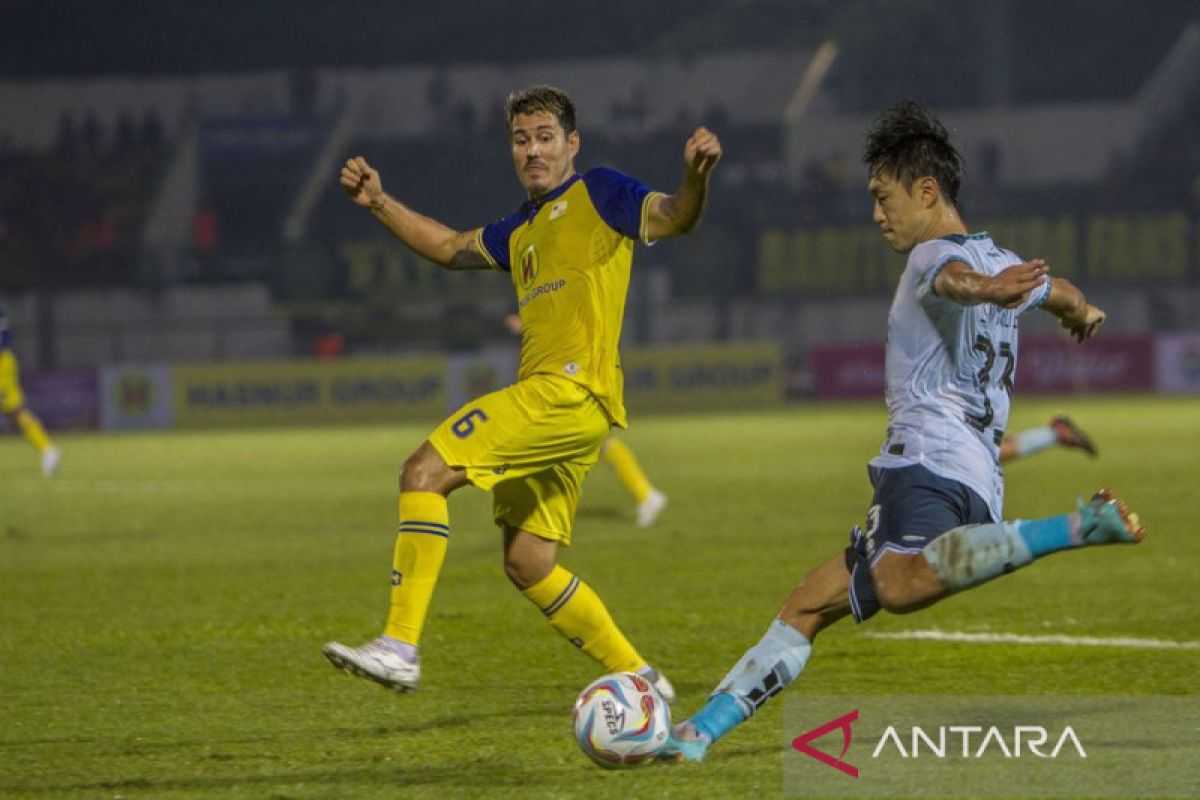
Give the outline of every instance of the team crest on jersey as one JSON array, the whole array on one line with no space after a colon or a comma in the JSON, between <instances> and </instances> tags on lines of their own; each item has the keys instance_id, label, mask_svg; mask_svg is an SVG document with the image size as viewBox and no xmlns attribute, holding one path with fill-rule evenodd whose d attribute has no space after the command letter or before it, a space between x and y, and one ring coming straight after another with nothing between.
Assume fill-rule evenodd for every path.
<instances>
[{"instance_id":1,"label":"team crest on jersey","mask_svg":"<svg viewBox=\"0 0 1200 800\"><path fill-rule=\"evenodd\" d=\"M534 245L530 244L525 249L520 257L520 279L522 288L528 288L536 278L539 270L539 260L537 252Z\"/></svg>"},{"instance_id":2,"label":"team crest on jersey","mask_svg":"<svg viewBox=\"0 0 1200 800\"><path fill-rule=\"evenodd\" d=\"M563 200L556 203L550 208L549 220L552 221L564 215L568 207L568 201Z\"/></svg>"}]
</instances>

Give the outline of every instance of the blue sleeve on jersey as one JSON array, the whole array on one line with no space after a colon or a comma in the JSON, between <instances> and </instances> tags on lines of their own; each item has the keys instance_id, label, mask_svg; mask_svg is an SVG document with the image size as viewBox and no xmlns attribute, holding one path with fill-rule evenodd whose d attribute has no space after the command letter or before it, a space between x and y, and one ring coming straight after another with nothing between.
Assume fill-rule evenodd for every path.
<instances>
[{"instance_id":1,"label":"blue sleeve on jersey","mask_svg":"<svg viewBox=\"0 0 1200 800\"><path fill-rule=\"evenodd\" d=\"M1048 297L1051 291L1053 279L1048 275L1046 282L1036 290L1030 293L1030 296L1026 303L1019 309L1018 314L1023 314L1042 305Z\"/></svg>"},{"instance_id":2,"label":"blue sleeve on jersey","mask_svg":"<svg viewBox=\"0 0 1200 800\"><path fill-rule=\"evenodd\" d=\"M518 211L485 226L480 239L490 258L494 261L505 271L511 271L511 266L509 262L509 240L511 235L522 222L522 213Z\"/></svg>"},{"instance_id":3,"label":"blue sleeve on jersey","mask_svg":"<svg viewBox=\"0 0 1200 800\"><path fill-rule=\"evenodd\" d=\"M587 172L582 178L594 207L608 225L622 235L632 239L639 239L641 235L642 207L651 190L638 180L610 168L595 168Z\"/></svg>"}]
</instances>

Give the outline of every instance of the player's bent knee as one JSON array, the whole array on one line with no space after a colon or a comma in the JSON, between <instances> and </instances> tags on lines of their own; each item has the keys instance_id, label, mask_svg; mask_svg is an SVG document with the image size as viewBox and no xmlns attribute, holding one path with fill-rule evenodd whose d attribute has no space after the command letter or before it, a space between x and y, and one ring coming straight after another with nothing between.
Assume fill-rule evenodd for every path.
<instances>
[{"instance_id":1,"label":"player's bent knee","mask_svg":"<svg viewBox=\"0 0 1200 800\"><path fill-rule=\"evenodd\" d=\"M554 566L554 561L546 565L541 559L535 560L506 557L503 567L506 576L515 587L521 590L527 589L545 579L550 573Z\"/></svg>"},{"instance_id":2,"label":"player's bent knee","mask_svg":"<svg viewBox=\"0 0 1200 800\"><path fill-rule=\"evenodd\" d=\"M465 481L461 470L452 470L444 461L441 456L427 441L407 459L402 467L399 480L401 491L433 492L447 494Z\"/></svg>"}]
</instances>

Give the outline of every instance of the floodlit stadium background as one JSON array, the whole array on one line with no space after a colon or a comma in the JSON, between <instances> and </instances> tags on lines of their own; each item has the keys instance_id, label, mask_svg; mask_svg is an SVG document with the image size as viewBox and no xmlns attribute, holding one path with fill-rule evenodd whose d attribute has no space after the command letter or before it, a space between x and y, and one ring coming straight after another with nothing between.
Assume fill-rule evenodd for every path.
<instances>
[{"instance_id":1,"label":"floodlit stadium background","mask_svg":"<svg viewBox=\"0 0 1200 800\"><path fill-rule=\"evenodd\" d=\"M1036 341L1026 349L1023 391L1195 390L1200 304L1196 213L1200 206L1200 32L1193 3L975 1L966 3L618 2L581 10L544 2L510 10L449 1L419 12L378 3L259 2L213 14L194 3L14 4L7 12L0 68L0 297L10 310L31 394L53 428L186 426L212 406L188 402L184 365L310 359L315 353L367 357L487 354L439 382L447 404L501 379L512 347L500 322L516 302L502 275L448 275L394 244L383 229L341 196L335 168L348 154L363 154L381 169L386 188L418 210L463 229L506 214L523 200L506 149L501 105L510 88L553 81L575 95L583 141L578 166L612 165L668 192L677 184L684 136L700 122L718 131L726 148L701 234L637 253L625 328L626 350L755 342L779 348L764 398L879 396L878 351L857 344L880 340L900 259L887 251L872 223L860 154L862 131L875 112L903 98L929 103L955 131L969 169L961 199L966 220L1025 257L1041 256L1112 312L1107 336L1079 356ZM382 367L366 371L392 414L429 398ZM711 351L694 366L711 380L744 387L754 377ZM287 385L255 389L285 419ZM1052 334L1048 319L1027 325L1026 341ZM222 366L205 373L228 390L237 378ZM332 399L312 416L344 417ZM651 408L666 401L636 396L631 407Z\"/></svg>"}]
</instances>

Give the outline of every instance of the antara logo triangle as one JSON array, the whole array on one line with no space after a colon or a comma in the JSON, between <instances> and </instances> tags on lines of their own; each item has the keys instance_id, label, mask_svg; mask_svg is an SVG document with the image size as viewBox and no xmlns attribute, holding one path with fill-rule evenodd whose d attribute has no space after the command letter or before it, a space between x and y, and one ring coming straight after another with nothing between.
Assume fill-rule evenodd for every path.
<instances>
[{"instance_id":1,"label":"antara logo triangle","mask_svg":"<svg viewBox=\"0 0 1200 800\"><path fill-rule=\"evenodd\" d=\"M847 752L852 740L851 724L858 719L859 713L856 709L795 738L791 744L794 749L844 773L853 778L858 778L859 770L854 766L842 760ZM841 730L843 737L843 745L840 755L836 758L813 747L808 744L835 730Z\"/></svg>"}]
</instances>

